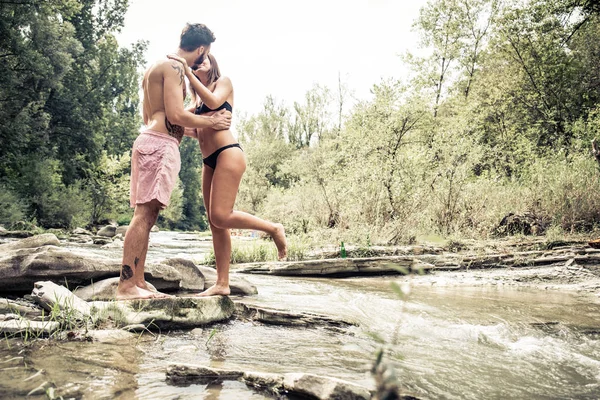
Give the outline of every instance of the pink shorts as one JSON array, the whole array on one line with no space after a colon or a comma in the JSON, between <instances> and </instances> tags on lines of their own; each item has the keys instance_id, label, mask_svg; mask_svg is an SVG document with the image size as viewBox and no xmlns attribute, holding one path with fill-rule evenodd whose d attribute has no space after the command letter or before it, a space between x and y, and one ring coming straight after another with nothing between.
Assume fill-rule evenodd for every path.
<instances>
[{"instance_id":1,"label":"pink shorts","mask_svg":"<svg viewBox=\"0 0 600 400\"><path fill-rule=\"evenodd\" d=\"M146 130L139 135L133 144L131 163L131 182L130 203L131 207L149 202L155 199L162 203L162 210L168 206L172 191L176 184L181 164L179 149L179 142L174 138L166 134L150 130Z\"/></svg>"}]
</instances>

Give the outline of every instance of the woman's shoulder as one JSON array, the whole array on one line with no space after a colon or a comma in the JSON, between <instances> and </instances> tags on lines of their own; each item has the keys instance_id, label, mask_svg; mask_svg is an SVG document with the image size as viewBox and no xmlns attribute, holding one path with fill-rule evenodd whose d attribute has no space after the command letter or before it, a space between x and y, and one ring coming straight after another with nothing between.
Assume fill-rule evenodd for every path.
<instances>
[{"instance_id":1,"label":"woman's shoulder","mask_svg":"<svg viewBox=\"0 0 600 400\"><path fill-rule=\"evenodd\" d=\"M226 84L231 85L231 79L227 76L221 76L217 79L216 83L219 84Z\"/></svg>"}]
</instances>

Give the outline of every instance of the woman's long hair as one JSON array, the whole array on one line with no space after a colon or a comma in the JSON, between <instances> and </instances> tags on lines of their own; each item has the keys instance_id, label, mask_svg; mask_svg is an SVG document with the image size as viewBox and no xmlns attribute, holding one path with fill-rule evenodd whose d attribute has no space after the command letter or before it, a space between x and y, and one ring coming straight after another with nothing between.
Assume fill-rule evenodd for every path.
<instances>
[{"instance_id":1,"label":"woman's long hair","mask_svg":"<svg viewBox=\"0 0 600 400\"><path fill-rule=\"evenodd\" d=\"M209 88L215 82L221 77L221 73L217 62L214 56L210 52L207 56L210 62L211 67L207 73L208 81L206 86ZM190 90L195 103L198 104L199 97L193 87L190 87ZM197 79L201 79L199 78L196 76Z\"/></svg>"}]
</instances>

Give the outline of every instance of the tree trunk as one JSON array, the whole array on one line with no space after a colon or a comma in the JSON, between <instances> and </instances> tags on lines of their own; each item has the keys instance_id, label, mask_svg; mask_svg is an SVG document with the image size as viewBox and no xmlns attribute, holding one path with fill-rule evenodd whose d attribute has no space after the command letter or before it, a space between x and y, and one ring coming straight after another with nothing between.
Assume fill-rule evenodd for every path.
<instances>
[{"instance_id":1,"label":"tree trunk","mask_svg":"<svg viewBox=\"0 0 600 400\"><path fill-rule=\"evenodd\" d=\"M600 165L600 150L597 142L596 139L593 139L592 142L592 153L599 165Z\"/></svg>"}]
</instances>

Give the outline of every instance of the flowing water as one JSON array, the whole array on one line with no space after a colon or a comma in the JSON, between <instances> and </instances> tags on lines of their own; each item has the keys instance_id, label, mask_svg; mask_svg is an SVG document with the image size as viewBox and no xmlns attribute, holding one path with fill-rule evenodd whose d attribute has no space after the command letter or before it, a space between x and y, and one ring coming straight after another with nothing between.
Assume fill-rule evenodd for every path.
<instances>
[{"instance_id":1,"label":"flowing water","mask_svg":"<svg viewBox=\"0 0 600 400\"><path fill-rule=\"evenodd\" d=\"M249 303L295 311L311 311L351 320L359 324L344 333L321 328L294 328L239 321L231 321L192 331L162 332L117 344L45 341L24 344L16 340L6 340L0 347L0 389L3 398L20 398L45 379L57 385L57 393L80 398L203 399L266 399L266 395L250 391L240 382L225 382L221 384L176 386L165 381L165 367L172 362L201 364L212 367L268 372L307 372L341 378L372 388L373 382L368 372L379 345L371 334L377 334L390 343L389 357L402 384L408 392L421 398L442 399L600 399L600 298L594 295L501 287L438 287L421 285L415 276L407 302L402 302L390 287L391 277L336 279L278 277L251 275L245 277L258 287L259 295L243 300ZM207 250L206 242L190 240L190 234L153 233L150 259L176 255L198 258ZM41 368L45 374L24 381Z\"/></svg>"}]
</instances>

